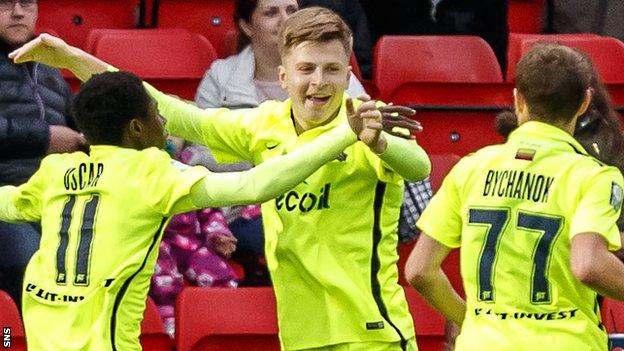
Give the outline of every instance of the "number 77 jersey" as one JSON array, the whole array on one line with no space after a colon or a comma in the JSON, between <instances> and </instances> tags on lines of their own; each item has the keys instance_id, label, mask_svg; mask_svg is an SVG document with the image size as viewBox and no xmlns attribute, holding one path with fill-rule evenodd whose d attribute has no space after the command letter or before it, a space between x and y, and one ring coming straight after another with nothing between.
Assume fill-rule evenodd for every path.
<instances>
[{"instance_id":1,"label":"number 77 jersey","mask_svg":"<svg viewBox=\"0 0 624 351\"><path fill-rule=\"evenodd\" d=\"M140 323L164 225L173 212L182 212L194 209L188 195L192 186L206 175L207 169L174 165L167 154L154 148L141 151L110 146L91 146L90 156L81 152L47 156L33 177L19 188L13 201L22 214L32 220L41 220L42 232L40 247L28 264L24 278L22 307L27 340L29 350L139 350Z\"/></svg>"},{"instance_id":2,"label":"number 77 jersey","mask_svg":"<svg viewBox=\"0 0 624 351\"><path fill-rule=\"evenodd\" d=\"M448 247L459 247L461 251L461 273L466 294L467 310L461 333L456 342L456 350L607 350L607 337L602 327L596 292L578 281L572 273L570 263L570 244L573 236L582 233L596 233L603 236L611 251L620 248L620 235L616 224L621 208L623 179L619 171L590 157L579 143L562 130L541 122L527 122L511 134L507 143L484 148L461 160L449 174L418 222L422 231Z\"/></svg>"}]
</instances>

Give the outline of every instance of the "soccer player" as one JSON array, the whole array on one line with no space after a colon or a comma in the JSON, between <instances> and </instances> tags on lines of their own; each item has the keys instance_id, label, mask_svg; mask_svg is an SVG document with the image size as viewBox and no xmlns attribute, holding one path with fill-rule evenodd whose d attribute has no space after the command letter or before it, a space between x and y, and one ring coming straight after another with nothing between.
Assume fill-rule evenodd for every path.
<instances>
[{"instance_id":1,"label":"soccer player","mask_svg":"<svg viewBox=\"0 0 624 351\"><path fill-rule=\"evenodd\" d=\"M122 72L107 72L93 77L83 85L74 102L74 118L91 146L89 153L79 152L51 155L45 158L37 172L24 185L0 187L0 219L8 221L41 221L42 231L41 245L29 263L25 274L22 307L27 340L29 350L138 350L141 319L163 229L172 215L194 209L266 201L287 191L308 177L324 163L337 164L342 161L332 160L345 148L356 142L356 136L345 119L309 143L243 173L212 173L201 167L189 167L171 160L165 151L158 150L165 145L164 121L157 111L157 106L136 76ZM381 133L380 115L372 101L361 105L357 111L349 109L347 118L361 139Z\"/></svg>"},{"instance_id":2,"label":"soccer player","mask_svg":"<svg viewBox=\"0 0 624 351\"><path fill-rule=\"evenodd\" d=\"M262 205L265 234L265 252L275 291L281 344L284 350L416 350L413 322L402 288L398 285L397 256L397 228L403 190L403 179L420 180L428 176L430 164L425 152L413 141L382 133L369 138L366 131L359 137L363 142L347 148L336 162L331 162L290 191ZM282 64L279 69L280 82L290 95L285 102L267 101L257 108L232 111L225 109L199 109L154 90L149 91L158 102L160 111L168 120L166 127L173 135L207 145L220 163L247 160L260 165L283 153L315 140L320 134L342 122L346 117L350 104L344 93L350 74L348 63L351 54L352 36L348 26L334 13L327 9L312 7L294 13L283 24L279 34L279 46ZM17 62L33 60L70 69L82 79L107 69L106 63L45 34L10 55Z\"/></svg>"},{"instance_id":3,"label":"soccer player","mask_svg":"<svg viewBox=\"0 0 624 351\"><path fill-rule=\"evenodd\" d=\"M554 44L542 44L536 46L519 61L514 92L516 113L521 127L511 133L506 143L486 147L462 159L451 171L418 222L423 233L407 262L406 275L411 284L439 311L462 327L455 347L460 350L607 350L607 336L601 325L597 294L624 300L624 266L612 252L622 246L616 222L621 211L623 179L617 168L606 165L594 158L572 137L578 117L584 113L592 98L590 64L584 56L567 47ZM461 270L466 296L465 303L452 289L439 266L451 249L461 248Z\"/></svg>"}]
</instances>

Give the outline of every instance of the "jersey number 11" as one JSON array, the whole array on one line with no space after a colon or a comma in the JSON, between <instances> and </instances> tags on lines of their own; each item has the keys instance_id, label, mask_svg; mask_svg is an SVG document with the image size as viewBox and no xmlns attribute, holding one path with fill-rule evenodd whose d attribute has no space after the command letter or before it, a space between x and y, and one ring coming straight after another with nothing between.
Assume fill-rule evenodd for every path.
<instances>
[{"instance_id":1,"label":"jersey number 11","mask_svg":"<svg viewBox=\"0 0 624 351\"><path fill-rule=\"evenodd\" d=\"M75 275L73 284L77 286L89 286L89 261L91 250L95 221L100 194L93 194L89 200L85 203L82 215L80 226L78 244L76 252L76 260ZM56 283L64 286L67 282L66 259L66 254L68 249L69 235L69 231L72 220L72 213L76 200L76 195L70 195L62 210L62 216L61 227L59 233L60 240L56 257L56 266L57 270Z\"/></svg>"}]
</instances>

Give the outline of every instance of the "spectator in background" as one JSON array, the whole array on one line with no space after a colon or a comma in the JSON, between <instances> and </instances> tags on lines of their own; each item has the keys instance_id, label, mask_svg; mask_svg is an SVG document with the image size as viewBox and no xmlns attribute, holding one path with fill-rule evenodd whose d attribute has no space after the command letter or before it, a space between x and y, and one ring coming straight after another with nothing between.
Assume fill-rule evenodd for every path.
<instances>
[{"instance_id":1,"label":"spectator in background","mask_svg":"<svg viewBox=\"0 0 624 351\"><path fill-rule=\"evenodd\" d=\"M204 108L224 107L233 108L254 107L267 100L286 100L288 92L280 86L278 78L278 67L281 63L278 47L278 31L283 21L290 15L300 9L297 0L237 0L235 4L234 21L238 29L238 54L225 59L215 61L205 75L199 86L195 100L198 106ZM234 258L242 265L245 271L245 280L240 285L271 285L266 265L262 261L264 238L259 206L254 208L238 207L223 209L228 223L239 242ZM185 162L192 165L202 165L216 172L245 170L251 168L251 163L247 162L224 165L217 164L209 149L204 146L194 145L181 152ZM356 97L366 93L359 81L352 74L347 92L351 96Z\"/></svg>"},{"instance_id":2,"label":"spectator in background","mask_svg":"<svg viewBox=\"0 0 624 351\"><path fill-rule=\"evenodd\" d=\"M15 64L7 58L8 53L32 39L38 15L38 8L36 0L0 0L0 185L18 185L29 179L39 166L41 160L47 153L72 152L85 147L85 139L77 132L68 126L72 121L68 118L71 96L70 89L57 70L38 63ZM38 223L12 224L0 221L0 289L8 292L19 305L20 301L22 280L26 264L39 245L40 231Z\"/></svg>"},{"instance_id":3,"label":"spectator in background","mask_svg":"<svg viewBox=\"0 0 624 351\"><path fill-rule=\"evenodd\" d=\"M506 61L508 34L509 33L507 20L508 0L433 0L434 8L432 9L435 22L435 33L445 35L475 35L484 39L493 49L503 72L506 72Z\"/></svg>"},{"instance_id":4,"label":"spectator in background","mask_svg":"<svg viewBox=\"0 0 624 351\"><path fill-rule=\"evenodd\" d=\"M615 37L624 41L624 26L622 26L621 21L624 16L624 2L620 0L605 0L597 1L575 0L548 0L545 8L546 28L546 32L563 33L593 33L602 35Z\"/></svg>"},{"instance_id":5,"label":"spectator in background","mask_svg":"<svg viewBox=\"0 0 624 351\"><path fill-rule=\"evenodd\" d=\"M370 79L372 72L372 55L373 47L371 39L371 34L368 25L367 17L359 0L299 0L299 3L302 8L313 6L320 6L330 9L340 15L343 19L350 27L353 32L354 39L353 48L362 74L365 78Z\"/></svg>"},{"instance_id":6,"label":"spectator in background","mask_svg":"<svg viewBox=\"0 0 624 351\"><path fill-rule=\"evenodd\" d=\"M278 66L282 63L278 50L278 32L283 21L290 15L299 9L297 0L237 0L235 4L234 20L238 29L238 45L239 53L228 58L215 61L205 75L199 86L195 100L198 106L203 108L214 107L242 108L247 107L254 107L267 100L285 100L288 96L287 92L280 86L278 78ZM362 86L352 74L346 92L353 97L357 97L365 93Z\"/></svg>"}]
</instances>

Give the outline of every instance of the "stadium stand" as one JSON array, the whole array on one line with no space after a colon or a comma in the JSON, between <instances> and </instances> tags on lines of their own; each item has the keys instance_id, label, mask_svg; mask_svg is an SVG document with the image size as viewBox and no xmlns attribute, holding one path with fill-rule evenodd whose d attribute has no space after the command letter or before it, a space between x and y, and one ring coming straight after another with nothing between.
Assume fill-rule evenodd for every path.
<instances>
[{"instance_id":1,"label":"stadium stand","mask_svg":"<svg viewBox=\"0 0 624 351\"><path fill-rule=\"evenodd\" d=\"M208 40L200 34L192 33L182 29L174 30L167 29L163 30L158 29L148 30L135 29L124 31L114 30L109 33L94 34L94 41L93 54L107 62L121 69L131 71L163 91L174 94L189 100L193 99L198 85L205 71L216 58L216 53Z\"/></svg>"},{"instance_id":2,"label":"stadium stand","mask_svg":"<svg viewBox=\"0 0 624 351\"><path fill-rule=\"evenodd\" d=\"M8 293L0 290L0 326L3 330L3 347L11 350L24 351L26 350L26 344L24 330L20 315L16 305ZM6 339L6 335L10 335L9 345L7 348Z\"/></svg>"},{"instance_id":3,"label":"stadium stand","mask_svg":"<svg viewBox=\"0 0 624 351\"><path fill-rule=\"evenodd\" d=\"M159 28L164 28L181 27L193 32L202 34L214 45L220 58L226 57L231 54L231 48L227 45L227 37L233 35L237 31L233 20L234 4L234 0L160 0L156 9L157 13L157 23Z\"/></svg>"},{"instance_id":4,"label":"stadium stand","mask_svg":"<svg viewBox=\"0 0 624 351\"><path fill-rule=\"evenodd\" d=\"M141 331L140 340L143 350L156 351L169 351L173 350L174 344L172 339L166 333L156 305L152 299L149 296L147 299L145 312L141 327Z\"/></svg>"},{"instance_id":5,"label":"stadium stand","mask_svg":"<svg viewBox=\"0 0 624 351\"><path fill-rule=\"evenodd\" d=\"M508 24L510 33L541 33L543 26L541 21L545 3L545 0L509 0L508 7Z\"/></svg>"},{"instance_id":6,"label":"stadium stand","mask_svg":"<svg viewBox=\"0 0 624 351\"><path fill-rule=\"evenodd\" d=\"M88 1L72 0L39 0L39 17L37 25L37 29L51 30L55 32L63 39L72 45L83 48L89 31L95 28L123 28L128 29L136 27L141 19L136 18L136 14L140 12L140 0L92 0Z\"/></svg>"},{"instance_id":7,"label":"stadium stand","mask_svg":"<svg viewBox=\"0 0 624 351\"><path fill-rule=\"evenodd\" d=\"M230 289L226 288L200 288L188 287L183 290L176 300L176 351L224 351L239 350L276 351L280 349L279 344L276 314L275 297L271 287Z\"/></svg>"}]
</instances>

